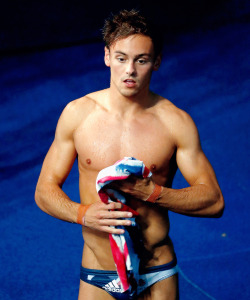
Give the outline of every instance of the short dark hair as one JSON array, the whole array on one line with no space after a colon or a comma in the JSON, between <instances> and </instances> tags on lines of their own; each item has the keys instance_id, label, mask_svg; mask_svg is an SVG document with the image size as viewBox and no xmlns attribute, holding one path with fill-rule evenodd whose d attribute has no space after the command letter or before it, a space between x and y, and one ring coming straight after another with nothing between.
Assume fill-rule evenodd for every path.
<instances>
[{"instance_id":1,"label":"short dark hair","mask_svg":"<svg viewBox=\"0 0 250 300\"><path fill-rule=\"evenodd\" d=\"M111 17L105 20L104 26L102 30L103 38L107 48L109 49L112 44L118 40L129 36L135 34L141 34L150 37L152 41L154 46L154 50L155 58L161 53L163 46L163 37L160 30L157 30L156 26L144 16L139 13L139 11L133 9L129 11L127 10L121 10L117 15L111 15Z\"/></svg>"}]
</instances>

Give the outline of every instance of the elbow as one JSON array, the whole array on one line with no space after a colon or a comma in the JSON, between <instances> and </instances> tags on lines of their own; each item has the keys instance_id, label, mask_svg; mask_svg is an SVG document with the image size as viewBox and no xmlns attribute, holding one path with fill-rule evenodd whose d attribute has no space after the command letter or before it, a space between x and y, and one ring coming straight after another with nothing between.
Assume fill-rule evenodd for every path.
<instances>
[{"instance_id":1,"label":"elbow","mask_svg":"<svg viewBox=\"0 0 250 300\"><path fill-rule=\"evenodd\" d=\"M35 193L34 195L34 199L36 204L40 209L44 211L43 207L42 194L39 189L39 187L36 187Z\"/></svg>"},{"instance_id":2,"label":"elbow","mask_svg":"<svg viewBox=\"0 0 250 300\"><path fill-rule=\"evenodd\" d=\"M36 204L40 209L40 194L37 188L36 188L34 196L34 199Z\"/></svg>"},{"instance_id":3,"label":"elbow","mask_svg":"<svg viewBox=\"0 0 250 300\"><path fill-rule=\"evenodd\" d=\"M222 217L222 216L224 212L225 207L224 198L221 192L219 192L216 198L216 201L214 205L214 212L213 216L214 218L218 218Z\"/></svg>"}]
</instances>

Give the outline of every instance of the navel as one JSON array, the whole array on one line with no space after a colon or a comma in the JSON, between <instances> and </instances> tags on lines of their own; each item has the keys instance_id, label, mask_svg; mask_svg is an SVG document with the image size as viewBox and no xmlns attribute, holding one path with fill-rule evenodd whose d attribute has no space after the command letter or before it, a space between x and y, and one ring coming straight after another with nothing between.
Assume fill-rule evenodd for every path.
<instances>
[{"instance_id":1,"label":"navel","mask_svg":"<svg viewBox=\"0 0 250 300\"><path fill-rule=\"evenodd\" d=\"M91 159L87 158L89 159L86 159L86 163L89 164L91 164Z\"/></svg>"}]
</instances>

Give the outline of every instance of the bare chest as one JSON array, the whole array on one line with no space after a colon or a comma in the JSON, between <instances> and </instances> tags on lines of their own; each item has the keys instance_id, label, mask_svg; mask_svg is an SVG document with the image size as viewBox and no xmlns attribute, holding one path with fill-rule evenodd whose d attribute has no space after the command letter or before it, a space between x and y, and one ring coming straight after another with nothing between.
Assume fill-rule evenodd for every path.
<instances>
[{"instance_id":1,"label":"bare chest","mask_svg":"<svg viewBox=\"0 0 250 300\"><path fill-rule=\"evenodd\" d=\"M156 171L161 173L168 170L169 162L174 152L174 147L170 133L158 119L149 117L140 119L134 119L129 122L125 122L117 118L107 118L103 116L92 117L84 121L75 132L75 144L78 155L79 164L83 169L88 170L99 171L104 168L113 164L118 160L126 156L131 156L143 161L145 165L149 167L152 171Z\"/></svg>"}]
</instances>

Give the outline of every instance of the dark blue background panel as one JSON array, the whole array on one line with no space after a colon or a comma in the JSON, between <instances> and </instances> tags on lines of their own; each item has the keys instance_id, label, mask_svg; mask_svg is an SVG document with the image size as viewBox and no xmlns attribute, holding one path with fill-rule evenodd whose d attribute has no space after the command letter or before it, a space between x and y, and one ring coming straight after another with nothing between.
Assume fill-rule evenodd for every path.
<instances>
[{"instance_id":1,"label":"dark blue background panel","mask_svg":"<svg viewBox=\"0 0 250 300\"><path fill-rule=\"evenodd\" d=\"M103 20L109 16L111 12L115 13L124 8L128 9L135 8L139 9L161 27L164 31L177 34L181 32L196 28L200 28L213 29L219 25L238 21L245 22L250 14L250 9L249 2L245 0L179 0L162 2L161 0L150 1L140 0L135 1L129 0L122 4L118 1L112 0L108 1L58 0L45 0L41 1L23 0L7 0L1 2L0 9L0 51L8 54L19 51L24 51L41 48L56 47L80 43L87 43L91 41L96 41L101 39L101 29L103 25Z\"/></svg>"},{"instance_id":2,"label":"dark blue background panel","mask_svg":"<svg viewBox=\"0 0 250 300\"><path fill-rule=\"evenodd\" d=\"M250 255L249 220L249 118L249 73L250 69L249 50L250 25L246 23L236 22L231 24L223 25L213 30L195 30L178 35L175 39L166 41L161 69L153 75L152 90L169 99L192 116L198 127L204 151L214 167L225 198L226 206L225 213L221 219L194 218L170 213L171 227L170 235L174 242L180 268L180 292L182 300L217 299L221 300L248 299L250 295L249 259ZM34 201L35 186L44 157L52 141L57 121L65 105L70 101L96 90L106 88L109 84L109 70L104 66L102 42L82 45L5 57L1 58L1 108L0 189L1 193L0 218L1 237L0 242L0 299L38 300L51 299L65 300L77 299L82 246L81 229L79 225L71 224L54 219L38 209ZM76 163L63 188L72 200L79 202L78 181L78 173ZM181 188L188 185L178 171L174 183L174 188Z\"/></svg>"}]
</instances>

